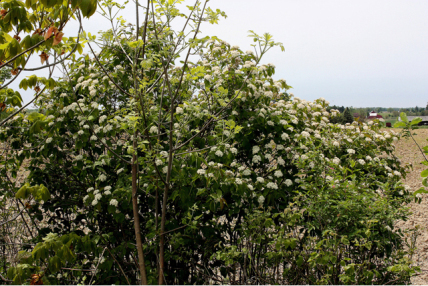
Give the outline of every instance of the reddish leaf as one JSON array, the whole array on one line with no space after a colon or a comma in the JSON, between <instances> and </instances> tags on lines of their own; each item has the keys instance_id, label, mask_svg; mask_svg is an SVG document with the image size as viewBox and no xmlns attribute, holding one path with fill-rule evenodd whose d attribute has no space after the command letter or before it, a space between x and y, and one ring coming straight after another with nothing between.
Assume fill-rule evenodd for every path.
<instances>
[{"instance_id":1,"label":"reddish leaf","mask_svg":"<svg viewBox=\"0 0 428 286\"><path fill-rule=\"evenodd\" d=\"M34 90L36 91L37 94L40 90L41 90L39 86L35 86Z\"/></svg>"},{"instance_id":2,"label":"reddish leaf","mask_svg":"<svg viewBox=\"0 0 428 286\"><path fill-rule=\"evenodd\" d=\"M12 69L11 72L11 74L15 76L16 75L18 74L18 69Z\"/></svg>"},{"instance_id":3,"label":"reddish leaf","mask_svg":"<svg viewBox=\"0 0 428 286\"><path fill-rule=\"evenodd\" d=\"M35 34L42 35L43 34L42 30L39 28L35 30L33 34L34 36Z\"/></svg>"},{"instance_id":4,"label":"reddish leaf","mask_svg":"<svg viewBox=\"0 0 428 286\"><path fill-rule=\"evenodd\" d=\"M0 110L3 111L6 109L6 105L4 103L0 103Z\"/></svg>"},{"instance_id":5,"label":"reddish leaf","mask_svg":"<svg viewBox=\"0 0 428 286\"><path fill-rule=\"evenodd\" d=\"M53 41L53 45L56 45L60 43L64 34L65 33L59 32L57 32L55 36Z\"/></svg>"},{"instance_id":6,"label":"reddish leaf","mask_svg":"<svg viewBox=\"0 0 428 286\"><path fill-rule=\"evenodd\" d=\"M49 57L49 55L44 52L41 52L43 53L39 55L41 59L41 63L43 64Z\"/></svg>"},{"instance_id":7,"label":"reddish leaf","mask_svg":"<svg viewBox=\"0 0 428 286\"><path fill-rule=\"evenodd\" d=\"M0 15L2 18L9 12L7 10L3 9L1 10L0 11Z\"/></svg>"},{"instance_id":8,"label":"reddish leaf","mask_svg":"<svg viewBox=\"0 0 428 286\"><path fill-rule=\"evenodd\" d=\"M50 27L46 32L44 38L45 40L49 39L52 35L53 34L55 35L57 33L58 29L55 27Z\"/></svg>"},{"instance_id":9,"label":"reddish leaf","mask_svg":"<svg viewBox=\"0 0 428 286\"><path fill-rule=\"evenodd\" d=\"M43 282L41 278L41 275L37 274L32 274L31 277L30 285L43 285Z\"/></svg>"},{"instance_id":10,"label":"reddish leaf","mask_svg":"<svg viewBox=\"0 0 428 286\"><path fill-rule=\"evenodd\" d=\"M21 39L18 35L14 35L14 37L12 38L15 38L19 43L21 40Z\"/></svg>"}]
</instances>

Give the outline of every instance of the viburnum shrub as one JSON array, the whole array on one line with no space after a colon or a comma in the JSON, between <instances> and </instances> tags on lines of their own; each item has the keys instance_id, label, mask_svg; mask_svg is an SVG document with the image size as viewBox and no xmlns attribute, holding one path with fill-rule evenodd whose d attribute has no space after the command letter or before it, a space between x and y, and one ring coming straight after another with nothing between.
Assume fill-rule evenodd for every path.
<instances>
[{"instance_id":1,"label":"viburnum shrub","mask_svg":"<svg viewBox=\"0 0 428 286\"><path fill-rule=\"evenodd\" d=\"M250 34L258 44L256 50L245 52L216 37L197 38L200 25L203 21L215 22L224 13L204 7L207 2L190 7L190 17L180 13L171 1L154 1L156 10L148 6L144 26L136 27L119 18L119 28L102 32L98 38L88 36L90 50L94 42L103 46L100 52L73 58L69 63L63 65L65 73L52 91L43 93L36 102L39 112L14 115L0 131L0 139L7 148L7 160L3 162L1 189L5 196L10 196L8 178L22 168L29 172L24 186L11 189L17 198L31 203L29 210L36 236L29 241L37 245L22 250L20 261L7 270L7 278L17 283L26 283L29 273L37 274L45 282L60 284L88 283L107 284L143 283L194 284L218 283L365 284L406 283L417 268L412 266L413 241L393 226L397 219L407 220L408 210L405 205L412 198L400 181L405 175L405 170L393 153L396 134L381 131L379 121L341 125L328 122L340 113L336 110L327 111L329 103L323 98L310 102L294 97L285 81L272 79L276 66L261 63L262 56L272 47L279 46L269 34ZM169 25L175 17L187 17L194 33L174 32ZM106 17L111 17L115 3L106 2L102 11ZM30 87L35 81L29 80L24 84Z\"/></svg>"}]
</instances>

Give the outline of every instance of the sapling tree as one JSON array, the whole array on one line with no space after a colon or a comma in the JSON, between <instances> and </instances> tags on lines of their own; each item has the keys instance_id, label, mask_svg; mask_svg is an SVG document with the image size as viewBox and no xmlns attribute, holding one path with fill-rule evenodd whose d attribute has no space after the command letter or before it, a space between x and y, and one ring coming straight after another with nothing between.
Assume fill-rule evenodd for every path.
<instances>
[{"instance_id":1,"label":"sapling tree","mask_svg":"<svg viewBox=\"0 0 428 286\"><path fill-rule=\"evenodd\" d=\"M113 26L98 36L85 36L91 54L61 62L64 74L51 91L46 90L34 101L40 112L28 114L18 113L9 119L10 125L1 129L0 138L7 148L7 159L1 172L2 188L30 205L28 213L34 220L35 237L31 241L35 246L23 249L18 262L7 270L7 279L24 284L31 276L51 283L148 284L264 283L351 284L407 282L417 268L411 266L412 245L404 252L406 241L393 227L395 219L406 219L408 214L402 204L409 201L409 193L400 181L406 172L392 152L396 134L381 131L378 121L361 124L331 124L330 120L340 113L330 109L326 100L304 101L289 93L285 80L274 80L275 65L263 63L263 56L273 47L283 47L268 34L249 33L255 42L254 49L246 52L216 37L201 37L200 30L205 22L216 23L224 13L207 7L207 1L196 1L184 15L176 6L183 1L136 1L136 26L114 16L123 6L105 0L97 7ZM29 173L23 186L13 186L9 174L16 174L23 164ZM34 88L37 83L30 78L22 82L23 88ZM182 17L185 25L176 31L173 24Z\"/></svg>"}]
</instances>

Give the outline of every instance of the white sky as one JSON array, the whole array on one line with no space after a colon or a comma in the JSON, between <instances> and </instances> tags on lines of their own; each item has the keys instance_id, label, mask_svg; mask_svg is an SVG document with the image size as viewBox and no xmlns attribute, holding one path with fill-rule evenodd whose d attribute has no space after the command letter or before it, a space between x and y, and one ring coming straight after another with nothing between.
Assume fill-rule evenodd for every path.
<instances>
[{"instance_id":1,"label":"white sky","mask_svg":"<svg viewBox=\"0 0 428 286\"><path fill-rule=\"evenodd\" d=\"M275 40L284 44L286 52L281 52L279 48L272 49L261 62L274 64L277 68L274 78L283 78L293 87L291 91L298 97L308 100L324 97L333 105L361 107L377 106L388 107L426 107L428 100L428 16L428 0L282 0L212 0L207 4L214 9L218 8L226 12L228 19L221 19L218 25L203 24L201 28L204 35L215 35L233 45L239 45L243 51L251 49L252 39L247 37L249 29L259 34L267 32L273 35ZM84 29L92 33L109 28L109 24L96 14L85 23ZM135 5L130 1L130 6L122 15L133 24L135 17L133 11ZM32 99L32 93L22 92L25 103ZM186 5L191 5L194 0L185 0Z\"/></svg>"}]
</instances>

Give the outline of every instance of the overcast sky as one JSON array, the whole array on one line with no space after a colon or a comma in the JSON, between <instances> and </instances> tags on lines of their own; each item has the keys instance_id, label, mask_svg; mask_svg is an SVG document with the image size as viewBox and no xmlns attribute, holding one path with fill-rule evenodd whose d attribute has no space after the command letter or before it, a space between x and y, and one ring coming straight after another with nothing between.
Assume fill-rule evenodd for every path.
<instances>
[{"instance_id":1,"label":"overcast sky","mask_svg":"<svg viewBox=\"0 0 428 286\"><path fill-rule=\"evenodd\" d=\"M293 87L291 91L298 97L308 100L324 97L333 105L361 107L377 106L392 107L426 106L428 101L428 0L422 0L262 0L210 0L208 6L225 11L228 17L220 21L218 25L204 24L201 28L204 35L215 35L233 45L238 45L245 51L251 48L252 39L247 37L249 29L261 34L267 32L271 33L275 40L284 44L286 52L281 52L279 48L272 49L262 62L272 63L277 67L275 79L283 78ZM99 15L95 15L85 23L85 30L95 32L109 27ZM125 19L135 22L131 7L124 12ZM31 99L31 95L24 95L26 103ZM187 0L186 4L190 5L193 1Z\"/></svg>"}]
</instances>

